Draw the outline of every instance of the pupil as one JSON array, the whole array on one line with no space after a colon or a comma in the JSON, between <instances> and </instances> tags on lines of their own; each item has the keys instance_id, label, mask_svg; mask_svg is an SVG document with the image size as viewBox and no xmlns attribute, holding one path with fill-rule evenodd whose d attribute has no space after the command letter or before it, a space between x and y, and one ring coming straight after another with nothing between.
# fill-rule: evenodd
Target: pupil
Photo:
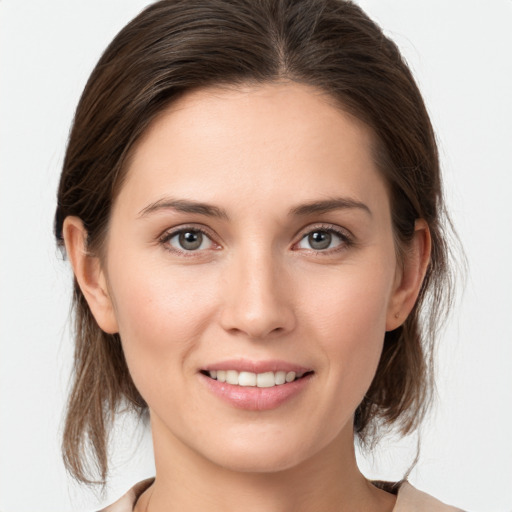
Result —
<instances>
[{"instance_id":1,"label":"pupil","mask_svg":"<svg viewBox=\"0 0 512 512\"><path fill-rule=\"evenodd\" d=\"M310 245L313 249L321 250L327 248L331 245L332 236L330 233L323 231L312 232L308 237Z\"/></svg>"},{"instance_id":2,"label":"pupil","mask_svg":"<svg viewBox=\"0 0 512 512\"><path fill-rule=\"evenodd\" d=\"M190 231L188 232L184 232L179 235L179 242L182 247L187 250L193 250L197 249L201 246L202 242L202 232L197 232Z\"/></svg>"}]
</instances>

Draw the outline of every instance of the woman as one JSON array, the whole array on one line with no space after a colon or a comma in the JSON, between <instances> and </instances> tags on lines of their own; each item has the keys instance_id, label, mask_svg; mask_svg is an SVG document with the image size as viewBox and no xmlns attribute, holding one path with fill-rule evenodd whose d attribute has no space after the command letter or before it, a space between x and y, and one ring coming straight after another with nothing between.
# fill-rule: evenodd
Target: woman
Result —
<instances>
[{"instance_id":1,"label":"woman","mask_svg":"<svg viewBox=\"0 0 512 512\"><path fill-rule=\"evenodd\" d=\"M416 429L428 406L431 386L430 346L450 289L438 160L434 135L418 89L396 47L356 5L338 0L165 1L150 6L118 34L93 71L77 110L62 173L55 222L58 243L64 244L75 274L76 353L75 375L64 435L64 456L69 469L80 481L92 481L83 453L91 446L104 483L108 467L106 441L110 421L124 404L150 417L156 461L156 479L142 483L109 510L157 511L238 508L281 510L453 510L402 482L392 484L368 482L356 467L354 435L369 446L387 429L394 428L404 435Z\"/></svg>"}]
</instances>

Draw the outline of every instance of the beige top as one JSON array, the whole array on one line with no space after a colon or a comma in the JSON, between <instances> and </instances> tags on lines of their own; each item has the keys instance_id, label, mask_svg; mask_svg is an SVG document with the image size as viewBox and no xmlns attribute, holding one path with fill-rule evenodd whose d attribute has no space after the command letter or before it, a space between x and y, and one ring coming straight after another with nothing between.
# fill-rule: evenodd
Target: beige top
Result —
<instances>
[{"instance_id":1,"label":"beige top","mask_svg":"<svg viewBox=\"0 0 512 512\"><path fill-rule=\"evenodd\" d=\"M396 505L392 512L463 512L462 510L444 504L431 496L416 489L409 482L404 482L400 487L398 491ZM111 505L101 510L100 512L133 512L135 504L139 496L153 483L153 479L149 479L138 483L127 493L117 501Z\"/></svg>"}]
</instances>

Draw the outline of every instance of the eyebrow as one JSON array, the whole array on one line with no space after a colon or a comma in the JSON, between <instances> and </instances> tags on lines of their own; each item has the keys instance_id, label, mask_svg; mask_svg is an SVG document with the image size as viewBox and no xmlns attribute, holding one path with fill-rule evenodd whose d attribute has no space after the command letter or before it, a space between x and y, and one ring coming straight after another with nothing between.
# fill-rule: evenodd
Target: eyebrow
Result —
<instances>
[{"instance_id":1,"label":"eyebrow","mask_svg":"<svg viewBox=\"0 0 512 512\"><path fill-rule=\"evenodd\" d=\"M157 211L169 209L185 213L191 213L228 220L229 216L225 210L216 206L206 203L191 200L163 198L148 205L139 212L138 217L143 218ZM289 215L303 216L326 213L340 209L359 209L367 213L371 216L372 212L367 205L359 201L349 198L333 198L327 200L310 202L293 207L289 212Z\"/></svg>"},{"instance_id":2,"label":"eyebrow","mask_svg":"<svg viewBox=\"0 0 512 512\"><path fill-rule=\"evenodd\" d=\"M315 214L319 214L331 212L331 211L341 209L358 209L363 211L372 216L372 212L367 205L359 201L349 198L333 198L325 200L313 202L299 205L291 209L289 213L290 215L305 216Z\"/></svg>"},{"instance_id":3,"label":"eyebrow","mask_svg":"<svg viewBox=\"0 0 512 512\"><path fill-rule=\"evenodd\" d=\"M191 200L163 198L147 206L140 211L138 217L142 218L161 210L167 210L169 209L185 213L193 213L211 217L215 217L225 219L229 219L226 211L216 206Z\"/></svg>"}]
</instances>

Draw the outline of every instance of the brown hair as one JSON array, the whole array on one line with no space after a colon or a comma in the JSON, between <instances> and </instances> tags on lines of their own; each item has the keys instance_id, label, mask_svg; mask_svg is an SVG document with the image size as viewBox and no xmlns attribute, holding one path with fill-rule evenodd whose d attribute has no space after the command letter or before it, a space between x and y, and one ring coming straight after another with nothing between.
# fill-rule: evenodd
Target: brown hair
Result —
<instances>
[{"instance_id":1,"label":"brown hair","mask_svg":"<svg viewBox=\"0 0 512 512\"><path fill-rule=\"evenodd\" d=\"M56 241L61 245L63 220L69 215L80 217L87 231L88 250L99 255L108 225L112 203L122 184L126 160L135 143L158 114L185 91L220 84L240 85L289 80L312 85L332 95L342 108L365 122L374 132L379 143L375 156L390 188L393 225L399 254L411 238L416 218L424 218L432 236L432 255L418 301L403 326L386 334L383 351L375 379L355 414L355 430L361 441L369 443L384 426L395 426L403 435L416 429L429 404L432 387L432 341L451 297L452 284L448 264L448 251L443 223L445 216L435 138L424 103L413 78L396 46L358 6L344 0L163 0L146 8L115 37L92 72L77 108L61 176L55 220ZM99 328L75 279L74 300L76 339L73 387L70 394L63 440L64 461L72 474L82 482L93 482L86 459L91 449L101 483L106 480L108 432L116 411L122 403L141 413L148 409L129 375L118 335L107 334Z\"/></svg>"}]
</instances>

